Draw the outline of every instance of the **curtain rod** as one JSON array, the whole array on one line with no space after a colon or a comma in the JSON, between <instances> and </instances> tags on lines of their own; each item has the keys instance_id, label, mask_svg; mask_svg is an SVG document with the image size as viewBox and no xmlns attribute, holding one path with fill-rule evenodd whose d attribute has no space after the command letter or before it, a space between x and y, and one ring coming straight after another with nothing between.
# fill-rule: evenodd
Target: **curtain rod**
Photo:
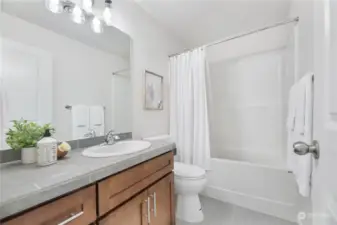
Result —
<instances>
[{"instance_id":1,"label":"curtain rod","mask_svg":"<svg viewBox=\"0 0 337 225\"><path fill-rule=\"evenodd\" d=\"M67 105L66 104L65 109L70 110L72 110L73 107L71 105ZM104 111L106 108L104 105L103 107Z\"/></svg>"},{"instance_id":2,"label":"curtain rod","mask_svg":"<svg viewBox=\"0 0 337 225\"><path fill-rule=\"evenodd\" d=\"M272 25L267 26L259 29L253 30L237 35L220 40L204 45L195 48L189 49L188 49L182 52L169 55L169 57L177 56L186 52L192 51L200 47L208 47L223 43L228 41L246 36L251 34L256 33L272 28L290 23L299 21L299 17L297 17L291 19L276 23Z\"/></svg>"},{"instance_id":3,"label":"curtain rod","mask_svg":"<svg viewBox=\"0 0 337 225\"><path fill-rule=\"evenodd\" d=\"M130 70L129 68L124 68L126 69L123 69L113 72L112 75L118 75L123 72L126 72Z\"/></svg>"}]
</instances>

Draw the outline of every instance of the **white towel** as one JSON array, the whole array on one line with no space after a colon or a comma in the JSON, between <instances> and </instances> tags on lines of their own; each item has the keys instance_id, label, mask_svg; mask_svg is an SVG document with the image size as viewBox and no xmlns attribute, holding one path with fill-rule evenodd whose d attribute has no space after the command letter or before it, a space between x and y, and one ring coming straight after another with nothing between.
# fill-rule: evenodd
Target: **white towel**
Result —
<instances>
[{"instance_id":1,"label":"white towel","mask_svg":"<svg viewBox=\"0 0 337 225\"><path fill-rule=\"evenodd\" d=\"M306 116L307 112L306 105L307 107L306 98L306 85L307 85L305 81L307 78L307 76L304 76L299 82L297 86L296 97L296 113L295 117L296 117L295 127L295 131L297 134L304 135L305 133L304 129Z\"/></svg>"},{"instance_id":2,"label":"white towel","mask_svg":"<svg viewBox=\"0 0 337 225\"><path fill-rule=\"evenodd\" d=\"M287 128L292 131L294 131L295 127L296 111L296 102L297 92L296 94L298 84L296 84L292 86L289 93L288 115L287 122Z\"/></svg>"},{"instance_id":3,"label":"white towel","mask_svg":"<svg viewBox=\"0 0 337 225\"><path fill-rule=\"evenodd\" d=\"M291 87L289 94L288 106L288 110L287 125L286 124L288 137L287 140L287 164L288 168L290 171L294 171L294 168L296 164L296 159L295 155L293 151L293 143L296 142L295 137L295 132L296 114L297 94L297 92L299 84L297 83Z\"/></svg>"},{"instance_id":4,"label":"white towel","mask_svg":"<svg viewBox=\"0 0 337 225\"><path fill-rule=\"evenodd\" d=\"M311 73L305 76L297 83L293 86L290 93L289 102L289 109L287 125L288 137L288 166L290 170L294 173L298 186L299 192L302 196L307 197L310 195L311 185L312 161L312 155L308 154L303 156L296 155L293 151L293 144L298 141L302 141L308 144L312 144L312 136L313 124L312 120L313 106L313 74ZM293 113L295 109L295 115L294 124L291 123L291 119L293 118Z\"/></svg>"},{"instance_id":5,"label":"white towel","mask_svg":"<svg viewBox=\"0 0 337 225\"><path fill-rule=\"evenodd\" d=\"M104 136L105 134L105 123L104 112L104 108L105 107L97 105L99 106L91 106L90 109L90 129L94 130L96 134L96 136Z\"/></svg>"},{"instance_id":6,"label":"white towel","mask_svg":"<svg viewBox=\"0 0 337 225\"><path fill-rule=\"evenodd\" d=\"M89 107L88 107L84 105L73 105L72 108L71 113L72 111L72 133L73 139L83 139L85 134L88 133L89 127Z\"/></svg>"}]
</instances>

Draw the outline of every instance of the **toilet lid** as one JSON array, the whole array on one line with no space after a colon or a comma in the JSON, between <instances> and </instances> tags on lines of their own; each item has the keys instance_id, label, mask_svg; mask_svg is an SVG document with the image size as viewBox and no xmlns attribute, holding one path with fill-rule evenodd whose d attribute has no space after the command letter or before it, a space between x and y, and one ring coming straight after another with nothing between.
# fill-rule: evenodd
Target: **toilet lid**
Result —
<instances>
[{"instance_id":1,"label":"toilet lid","mask_svg":"<svg viewBox=\"0 0 337 225\"><path fill-rule=\"evenodd\" d=\"M204 176L206 173L207 172L203 169L199 167L194 165L190 165L178 162L174 162L174 174L177 176L188 178L198 178Z\"/></svg>"}]
</instances>

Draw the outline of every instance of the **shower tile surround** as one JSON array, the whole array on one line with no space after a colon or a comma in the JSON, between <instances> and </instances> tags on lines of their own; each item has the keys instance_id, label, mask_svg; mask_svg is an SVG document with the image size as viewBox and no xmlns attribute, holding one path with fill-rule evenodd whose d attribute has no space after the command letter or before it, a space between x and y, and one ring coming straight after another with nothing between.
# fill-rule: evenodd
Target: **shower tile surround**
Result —
<instances>
[{"instance_id":1,"label":"shower tile surround","mask_svg":"<svg viewBox=\"0 0 337 225\"><path fill-rule=\"evenodd\" d=\"M104 142L105 136L100 136L98 137L97 137L85 139L71 140L66 142L71 146L72 149L84 148L92 146L98 145ZM0 151L0 164L2 163L6 163L14 161L17 161L21 159L21 150L17 150L7 149L9 150L4 150ZM120 136L121 140L132 139L132 133L130 132L128 133L123 133L117 134Z\"/></svg>"}]
</instances>

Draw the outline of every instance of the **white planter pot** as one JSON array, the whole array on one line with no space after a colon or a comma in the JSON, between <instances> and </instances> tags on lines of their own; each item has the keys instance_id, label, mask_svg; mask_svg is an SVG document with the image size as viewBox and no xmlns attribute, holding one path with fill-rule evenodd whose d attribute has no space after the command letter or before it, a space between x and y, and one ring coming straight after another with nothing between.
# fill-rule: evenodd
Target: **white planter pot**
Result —
<instances>
[{"instance_id":1,"label":"white planter pot","mask_svg":"<svg viewBox=\"0 0 337 225\"><path fill-rule=\"evenodd\" d=\"M21 151L21 160L23 164L28 164L35 163L37 159L36 159L37 157L36 148L34 147L30 148L23 148Z\"/></svg>"}]
</instances>

